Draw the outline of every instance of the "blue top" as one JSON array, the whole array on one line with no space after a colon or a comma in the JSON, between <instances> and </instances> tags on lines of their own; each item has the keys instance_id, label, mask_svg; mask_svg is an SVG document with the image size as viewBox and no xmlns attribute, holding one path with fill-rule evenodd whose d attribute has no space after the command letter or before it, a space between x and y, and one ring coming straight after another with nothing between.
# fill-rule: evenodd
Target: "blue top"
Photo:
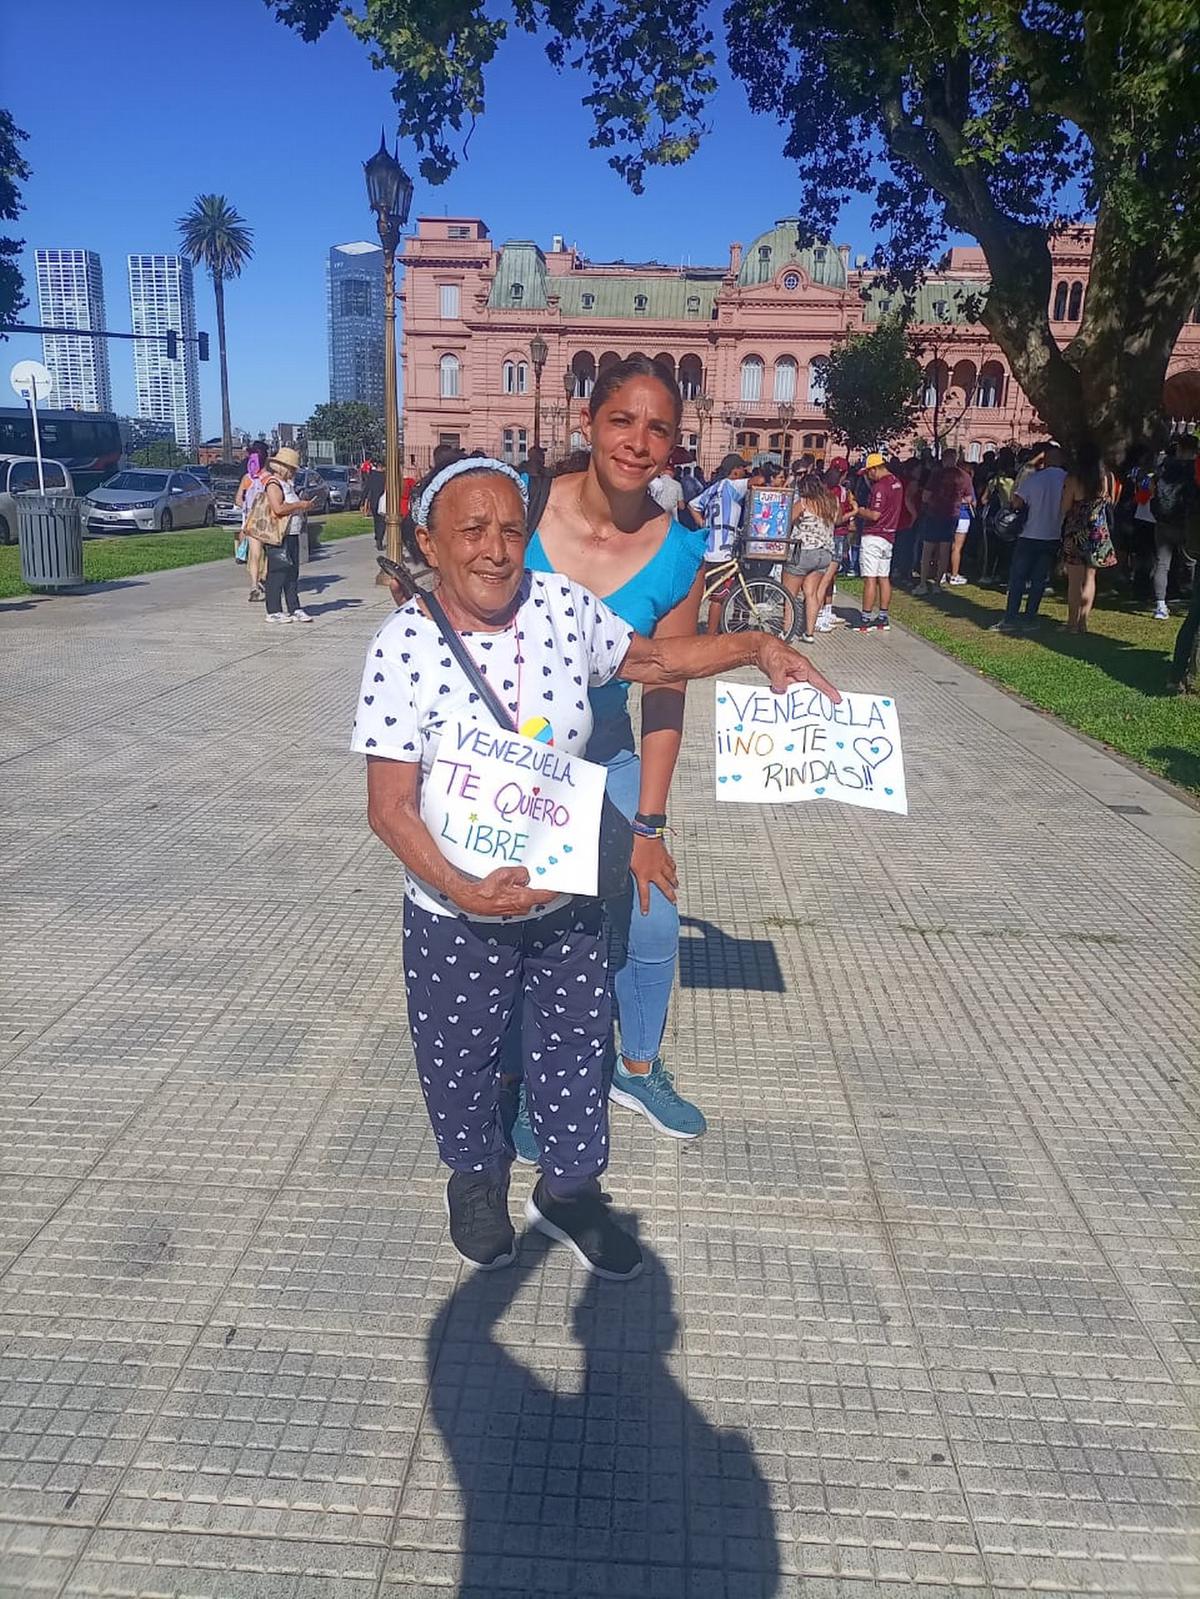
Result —
<instances>
[{"instance_id":1,"label":"blue top","mask_svg":"<svg viewBox=\"0 0 1200 1599\"><path fill-rule=\"evenodd\" d=\"M649 636L661 619L685 598L693 584L703 558L706 536L704 531L692 531L673 519L661 546L645 565L614 593L601 597L605 605L639 634ZM624 718L627 710L629 684L626 680L614 679L589 693L596 729L603 723ZM535 530L526 547L526 567L531 571L548 572L554 571L541 543L540 532Z\"/></svg>"}]
</instances>

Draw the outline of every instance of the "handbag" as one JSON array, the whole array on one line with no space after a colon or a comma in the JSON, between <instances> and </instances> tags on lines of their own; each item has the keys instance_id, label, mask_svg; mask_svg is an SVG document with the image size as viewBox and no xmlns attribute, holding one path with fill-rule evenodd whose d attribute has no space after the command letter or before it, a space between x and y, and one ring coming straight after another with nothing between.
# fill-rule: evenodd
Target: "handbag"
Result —
<instances>
[{"instance_id":1,"label":"handbag","mask_svg":"<svg viewBox=\"0 0 1200 1599\"><path fill-rule=\"evenodd\" d=\"M605 792L602 802L598 855L597 897L603 899L617 898L628 891L634 832L630 823ZM519 734L519 729L474 661L436 596L430 592L424 592L419 597L445 639L448 647L473 688L501 727Z\"/></svg>"},{"instance_id":2,"label":"handbag","mask_svg":"<svg viewBox=\"0 0 1200 1599\"><path fill-rule=\"evenodd\" d=\"M291 513L278 517L271 508L267 491L269 483L279 481L273 477L264 481L261 491L256 496L248 512L243 531L246 537L258 539L263 545L277 547L283 544Z\"/></svg>"}]
</instances>

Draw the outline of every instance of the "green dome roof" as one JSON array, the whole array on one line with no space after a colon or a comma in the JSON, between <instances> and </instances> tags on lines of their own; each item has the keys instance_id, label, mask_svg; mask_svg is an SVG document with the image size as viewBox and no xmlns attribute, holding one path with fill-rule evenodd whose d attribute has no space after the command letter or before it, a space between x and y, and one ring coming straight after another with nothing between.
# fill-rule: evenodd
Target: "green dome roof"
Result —
<instances>
[{"instance_id":1,"label":"green dome roof","mask_svg":"<svg viewBox=\"0 0 1200 1599\"><path fill-rule=\"evenodd\" d=\"M756 238L744 253L738 280L743 287L772 282L780 270L789 265L797 265L814 283L839 290L847 286L846 265L838 249L830 244L816 244L804 249L797 249L799 223L797 218L782 218L772 229Z\"/></svg>"}]
</instances>

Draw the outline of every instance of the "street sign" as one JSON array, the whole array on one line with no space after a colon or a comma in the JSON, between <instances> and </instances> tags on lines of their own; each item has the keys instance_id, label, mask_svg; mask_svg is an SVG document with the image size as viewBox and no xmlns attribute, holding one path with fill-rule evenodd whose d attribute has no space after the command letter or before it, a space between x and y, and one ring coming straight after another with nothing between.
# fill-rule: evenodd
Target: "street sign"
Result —
<instances>
[{"instance_id":1,"label":"street sign","mask_svg":"<svg viewBox=\"0 0 1200 1599\"><path fill-rule=\"evenodd\" d=\"M335 463L336 457L335 443L331 440L308 439L306 448L308 462L313 465L326 464L331 465Z\"/></svg>"},{"instance_id":2,"label":"street sign","mask_svg":"<svg viewBox=\"0 0 1200 1599\"><path fill-rule=\"evenodd\" d=\"M53 389L54 381L51 373L42 363L28 359L17 362L11 369L10 380L13 389L20 399L45 405Z\"/></svg>"}]
</instances>

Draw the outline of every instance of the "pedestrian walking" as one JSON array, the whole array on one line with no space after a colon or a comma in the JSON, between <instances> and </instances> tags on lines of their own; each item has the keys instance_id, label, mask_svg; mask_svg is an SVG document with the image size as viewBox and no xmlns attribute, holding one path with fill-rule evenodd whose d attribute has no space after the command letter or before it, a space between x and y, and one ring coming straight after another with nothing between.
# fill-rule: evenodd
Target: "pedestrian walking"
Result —
<instances>
[{"instance_id":1,"label":"pedestrian walking","mask_svg":"<svg viewBox=\"0 0 1200 1599\"><path fill-rule=\"evenodd\" d=\"M556 573L524 570L527 490L514 469L498 461L470 459L439 472L422 493L415 512L422 551L437 575L437 593L409 600L387 619L368 648L351 747L367 757L368 821L407 870L403 952L409 1022L417 1069L440 1159L452 1170L445 1193L451 1240L462 1257L484 1270L505 1266L517 1252L507 1201L514 1149L501 1104L501 1060L512 1017L520 1009L526 1086L541 1172L525 1210L530 1224L568 1246L589 1272L626 1281L642 1267L638 1243L616 1223L598 1187L610 1154L602 1069L611 1023L604 902L537 892L521 865L502 866L477 880L450 866L421 816L421 794L449 718L522 726L535 710L557 752L582 755L593 732L592 708L582 684L598 688L618 677L655 689L756 664L776 690L808 681L836 702L840 695L801 655L768 634L644 639L587 589ZM622 443L619 425L593 430L595 452L604 454L630 497L654 475L643 458L647 420L639 408Z\"/></svg>"},{"instance_id":2,"label":"pedestrian walking","mask_svg":"<svg viewBox=\"0 0 1200 1599\"><path fill-rule=\"evenodd\" d=\"M261 602L265 595L264 582L266 567L264 546L260 540L247 534L246 527L251 508L262 486L260 479L266 468L269 451L265 441L257 440L252 444L246 461L245 470L235 495L234 504L241 514L241 530L238 542L245 545L245 562L249 586L248 601Z\"/></svg>"},{"instance_id":3,"label":"pedestrian walking","mask_svg":"<svg viewBox=\"0 0 1200 1599\"><path fill-rule=\"evenodd\" d=\"M792 520L793 550L782 571L782 585L797 598L802 599L804 619L803 642L814 642L829 570L835 569L834 544L835 527L840 508L836 496L826 485L822 478L814 471L799 480L796 486Z\"/></svg>"},{"instance_id":4,"label":"pedestrian walking","mask_svg":"<svg viewBox=\"0 0 1200 1599\"><path fill-rule=\"evenodd\" d=\"M1023 479L1020 490L1011 492L1008 503L1011 509L1025 514L1012 553L1004 617L992 626L992 631L1011 633L1034 627L1037 623L1041 601L1061 543L1063 523L1063 492L1067 477L1060 449L1052 445L1043 455L1043 466ZM1024 618L1019 613L1027 591Z\"/></svg>"},{"instance_id":5,"label":"pedestrian walking","mask_svg":"<svg viewBox=\"0 0 1200 1599\"><path fill-rule=\"evenodd\" d=\"M1068 579L1068 610L1067 633L1086 634L1095 596L1097 570L1115 566L1117 559L1112 540L1112 524L1115 495L1115 478L1104 462L1099 446L1087 440L1075 450L1073 466L1063 487L1063 547ZM1023 495L1027 480L1018 492Z\"/></svg>"},{"instance_id":6,"label":"pedestrian walking","mask_svg":"<svg viewBox=\"0 0 1200 1599\"><path fill-rule=\"evenodd\" d=\"M888 612L891 595L891 564L894 541L903 506L904 488L900 481L891 471L883 455L874 451L867 456L864 470L869 486L869 502L858 507L857 515L864 521L865 529L860 540L860 568L863 580L862 607L858 629L860 633L887 632L890 626Z\"/></svg>"},{"instance_id":7,"label":"pedestrian walking","mask_svg":"<svg viewBox=\"0 0 1200 1599\"><path fill-rule=\"evenodd\" d=\"M299 454L293 449L284 446L268 459L266 474L262 478L261 497L277 522L286 519L286 527L280 542L266 545L266 567L265 598L267 621L274 623L309 623L314 620L299 604L298 592L299 550L305 517L315 502L300 499L292 481L300 465Z\"/></svg>"},{"instance_id":8,"label":"pedestrian walking","mask_svg":"<svg viewBox=\"0 0 1200 1599\"><path fill-rule=\"evenodd\" d=\"M525 562L534 571L553 571L590 587L625 624L654 641L695 635L706 534L686 528L652 496L677 437L684 402L670 371L644 357L631 357L600 374L579 420L590 450L585 469L556 476L532 527ZM642 1114L663 1135L692 1139L707 1130L703 1112L679 1093L660 1055L679 953L678 870L667 844L669 796L682 740L685 685L649 689L642 696L640 747L632 730L627 683L619 678L589 694L594 725L587 757L607 767L606 793L635 829L630 876L624 892L607 905L612 934L611 967L620 1046L609 1094L616 1103ZM532 1145L523 1114L515 1131L527 1157Z\"/></svg>"}]
</instances>

